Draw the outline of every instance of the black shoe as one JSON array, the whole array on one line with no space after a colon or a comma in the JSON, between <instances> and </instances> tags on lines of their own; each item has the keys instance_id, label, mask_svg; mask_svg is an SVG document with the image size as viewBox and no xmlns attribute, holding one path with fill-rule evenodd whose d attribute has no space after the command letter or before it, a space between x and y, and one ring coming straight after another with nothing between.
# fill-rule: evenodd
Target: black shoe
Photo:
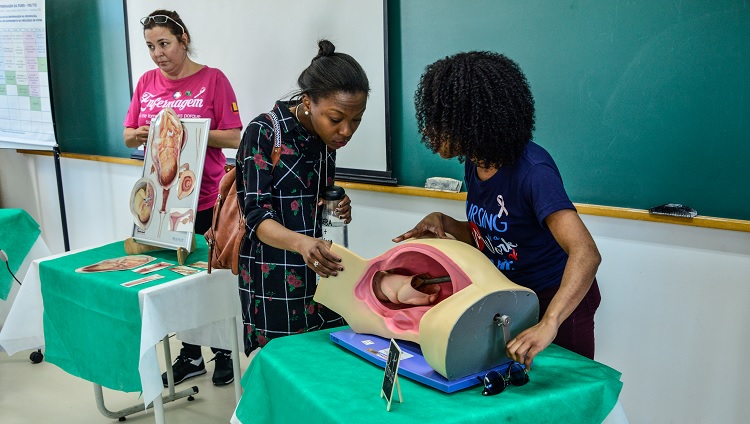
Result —
<instances>
[{"instance_id":1,"label":"black shoe","mask_svg":"<svg viewBox=\"0 0 750 424\"><path fill-rule=\"evenodd\" d=\"M174 378L174 385L178 384L190 378L201 375L206 373L205 364L202 357L195 359L191 359L181 355L176 358L172 367ZM162 378L164 387L168 387L167 373L166 372L162 374Z\"/></svg>"},{"instance_id":2,"label":"black shoe","mask_svg":"<svg viewBox=\"0 0 750 424\"><path fill-rule=\"evenodd\" d=\"M218 352L213 359L208 362L214 361L215 363L212 381L215 386L221 386L229 384L234 381L233 365L230 353Z\"/></svg>"}]
</instances>

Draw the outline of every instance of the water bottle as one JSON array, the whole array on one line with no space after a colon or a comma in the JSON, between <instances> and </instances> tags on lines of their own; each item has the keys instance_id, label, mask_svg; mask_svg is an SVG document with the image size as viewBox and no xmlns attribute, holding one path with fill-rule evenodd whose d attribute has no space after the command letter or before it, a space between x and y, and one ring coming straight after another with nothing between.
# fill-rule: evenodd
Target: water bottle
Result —
<instances>
[{"instance_id":1,"label":"water bottle","mask_svg":"<svg viewBox=\"0 0 750 424\"><path fill-rule=\"evenodd\" d=\"M323 207L322 220L323 239L328 240L345 247L348 247L348 237L347 226L344 220L341 219L335 211L338 207L339 202L344 198L345 190L339 186L333 185L325 188L322 194L324 203Z\"/></svg>"}]
</instances>

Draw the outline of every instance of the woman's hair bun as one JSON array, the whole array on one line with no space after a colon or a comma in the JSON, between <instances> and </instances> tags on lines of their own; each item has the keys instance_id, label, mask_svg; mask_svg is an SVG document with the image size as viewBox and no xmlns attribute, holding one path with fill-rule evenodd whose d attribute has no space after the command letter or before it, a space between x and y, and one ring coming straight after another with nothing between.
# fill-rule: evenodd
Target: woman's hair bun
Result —
<instances>
[{"instance_id":1,"label":"woman's hair bun","mask_svg":"<svg viewBox=\"0 0 750 424\"><path fill-rule=\"evenodd\" d=\"M318 43L319 50L316 58L325 56L329 56L333 55L335 51L335 47L333 43L326 39L320 39Z\"/></svg>"},{"instance_id":2,"label":"woman's hair bun","mask_svg":"<svg viewBox=\"0 0 750 424\"><path fill-rule=\"evenodd\" d=\"M366 74L358 62L346 53L336 52L334 44L326 39L319 39L318 44L319 50L317 55L312 59L309 66L302 71L297 81L300 91L295 95L299 96L307 94L314 102L337 92L354 93L370 93L369 83Z\"/></svg>"}]
</instances>

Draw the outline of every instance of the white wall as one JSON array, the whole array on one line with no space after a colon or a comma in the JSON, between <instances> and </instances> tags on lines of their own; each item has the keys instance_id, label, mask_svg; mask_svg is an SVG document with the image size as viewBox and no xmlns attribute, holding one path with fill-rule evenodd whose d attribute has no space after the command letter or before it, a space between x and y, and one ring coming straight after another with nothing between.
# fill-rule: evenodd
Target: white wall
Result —
<instances>
[{"instance_id":1,"label":"white wall","mask_svg":"<svg viewBox=\"0 0 750 424\"><path fill-rule=\"evenodd\" d=\"M716 423L742 422L750 413L750 367L745 366L744 354L750 351L750 336L743 328L750 290L750 233L746 233L590 216L582 216L602 252L603 261L598 274L603 300L596 317L597 360L623 372L622 404L631 423ZM62 159L62 166L71 249L122 239L129 236L132 226L127 202L132 185L142 172L139 167L78 160ZM365 258L377 256L390 247L392 237L410 228L427 212L438 210L463 217L463 202L351 190L354 220L349 228L350 248ZM63 247L52 157L19 154L11 150L0 150L0 207L23 207L42 224L42 234L53 252L61 252Z\"/></svg>"}]
</instances>

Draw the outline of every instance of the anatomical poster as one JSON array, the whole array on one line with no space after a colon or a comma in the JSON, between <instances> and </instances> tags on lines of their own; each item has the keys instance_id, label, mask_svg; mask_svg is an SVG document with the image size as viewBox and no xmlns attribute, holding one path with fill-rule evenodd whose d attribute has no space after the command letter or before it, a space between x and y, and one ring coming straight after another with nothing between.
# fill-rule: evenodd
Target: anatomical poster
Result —
<instances>
[{"instance_id":1,"label":"anatomical poster","mask_svg":"<svg viewBox=\"0 0 750 424\"><path fill-rule=\"evenodd\" d=\"M171 108L165 108L155 117L150 126L148 139L145 149L142 177L136 181L130 196L130 207L134 223L132 237L137 241L144 244L175 249L182 247L189 251L192 244L201 180L207 145L210 119L180 119Z\"/></svg>"}]
</instances>

